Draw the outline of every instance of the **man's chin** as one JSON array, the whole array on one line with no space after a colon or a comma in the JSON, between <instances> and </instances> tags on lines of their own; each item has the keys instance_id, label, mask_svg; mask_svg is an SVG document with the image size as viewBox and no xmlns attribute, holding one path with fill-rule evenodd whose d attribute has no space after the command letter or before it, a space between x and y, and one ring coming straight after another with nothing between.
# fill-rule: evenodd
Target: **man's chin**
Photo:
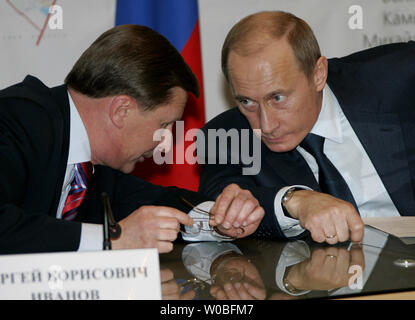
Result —
<instances>
[{"instance_id":1,"label":"man's chin","mask_svg":"<svg viewBox=\"0 0 415 320\"><path fill-rule=\"evenodd\" d=\"M135 163L129 163L125 165L118 169L120 171L125 174L129 174L133 172L135 168Z\"/></svg>"},{"instance_id":2,"label":"man's chin","mask_svg":"<svg viewBox=\"0 0 415 320\"><path fill-rule=\"evenodd\" d=\"M287 152L291 151L296 148L296 145L294 144L282 143L270 143L264 142L264 143L271 151L279 153Z\"/></svg>"}]
</instances>

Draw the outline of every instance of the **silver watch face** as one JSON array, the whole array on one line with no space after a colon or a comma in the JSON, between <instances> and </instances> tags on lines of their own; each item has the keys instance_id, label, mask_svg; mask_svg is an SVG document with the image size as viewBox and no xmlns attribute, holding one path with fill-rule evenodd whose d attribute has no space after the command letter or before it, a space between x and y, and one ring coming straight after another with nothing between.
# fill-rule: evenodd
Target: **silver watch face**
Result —
<instances>
[{"instance_id":1,"label":"silver watch face","mask_svg":"<svg viewBox=\"0 0 415 320\"><path fill-rule=\"evenodd\" d=\"M297 188L293 187L289 189L288 189L285 193L282 199L282 203L283 205L291 198L293 193L296 189Z\"/></svg>"}]
</instances>

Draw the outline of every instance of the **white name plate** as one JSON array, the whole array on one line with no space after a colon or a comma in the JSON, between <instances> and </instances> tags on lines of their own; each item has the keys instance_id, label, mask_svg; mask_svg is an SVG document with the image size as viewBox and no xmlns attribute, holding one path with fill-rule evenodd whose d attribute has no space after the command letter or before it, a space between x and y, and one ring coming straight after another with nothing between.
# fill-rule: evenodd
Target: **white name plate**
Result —
<instances>
[{"instance_id":1,"label":"white name plate","mask_svg":"<svg viewBox=\"0 0 415 320\"><path fill-rule=\"evenodd\" d=\"M91 252L70 252L8 255L0 256L0 299L5 300L131 300L139 299L152 300L161 299L161 288L158 249L137 249L135 250L114 250Z\"/></svg>"}]
</instances>

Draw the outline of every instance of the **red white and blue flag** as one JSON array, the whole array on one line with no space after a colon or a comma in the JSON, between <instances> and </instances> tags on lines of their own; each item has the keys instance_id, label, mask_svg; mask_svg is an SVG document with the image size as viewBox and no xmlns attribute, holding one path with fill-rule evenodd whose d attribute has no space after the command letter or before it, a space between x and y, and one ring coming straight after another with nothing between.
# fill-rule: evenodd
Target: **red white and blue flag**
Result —
<instances>
[{"instance_id":1,"label":"red white and blue flag","mask_svg":"<svg viewBox=\"0 0 415 320\"><path fill-rule=\"evenodd\" d=\"M189 129L198 128L204 125L205 121L203 82L201 53L198 8L197 0L118 0L116 10L116 25L127 24L136 24L148 26L166 37L182 55L184 59L198 79L200 87L200 95L197 99L191 93L183 116L184 126L184 135ZM138 164L133 174L155 184L166 186L172 185L193 190L197 190L199 183L200 168L197 164L193 165L189 164L184 161L178 161L183 163L177 163L177 150L186 150L194 142L182 139L175 141L174 149L174 165L156 165L151 158L143 163ZM173 137L177 136L173 130ZM184 155L178 155L182 159Z\"/></svg>"}]
</instances>

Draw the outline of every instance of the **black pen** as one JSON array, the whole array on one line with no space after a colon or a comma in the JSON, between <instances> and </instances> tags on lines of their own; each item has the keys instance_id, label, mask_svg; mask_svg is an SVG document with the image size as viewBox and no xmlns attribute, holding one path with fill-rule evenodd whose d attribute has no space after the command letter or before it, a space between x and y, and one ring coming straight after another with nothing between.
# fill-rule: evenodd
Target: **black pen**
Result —
<instances>
[{"instance_id":1,"label":"black pen","mask_svg":"<svg viewBox=\"0 0 415 320\"><path fill-rule=\"evenodd\" d=\"M115 220L112 211L108 195L106 192L102 192L102 197L104 212L104 218L103 237L104 235L103 248L105 250L112 250L111 244L111 240L117 240L121 235L121 227Z\"/></svg>"}]
</instances>

